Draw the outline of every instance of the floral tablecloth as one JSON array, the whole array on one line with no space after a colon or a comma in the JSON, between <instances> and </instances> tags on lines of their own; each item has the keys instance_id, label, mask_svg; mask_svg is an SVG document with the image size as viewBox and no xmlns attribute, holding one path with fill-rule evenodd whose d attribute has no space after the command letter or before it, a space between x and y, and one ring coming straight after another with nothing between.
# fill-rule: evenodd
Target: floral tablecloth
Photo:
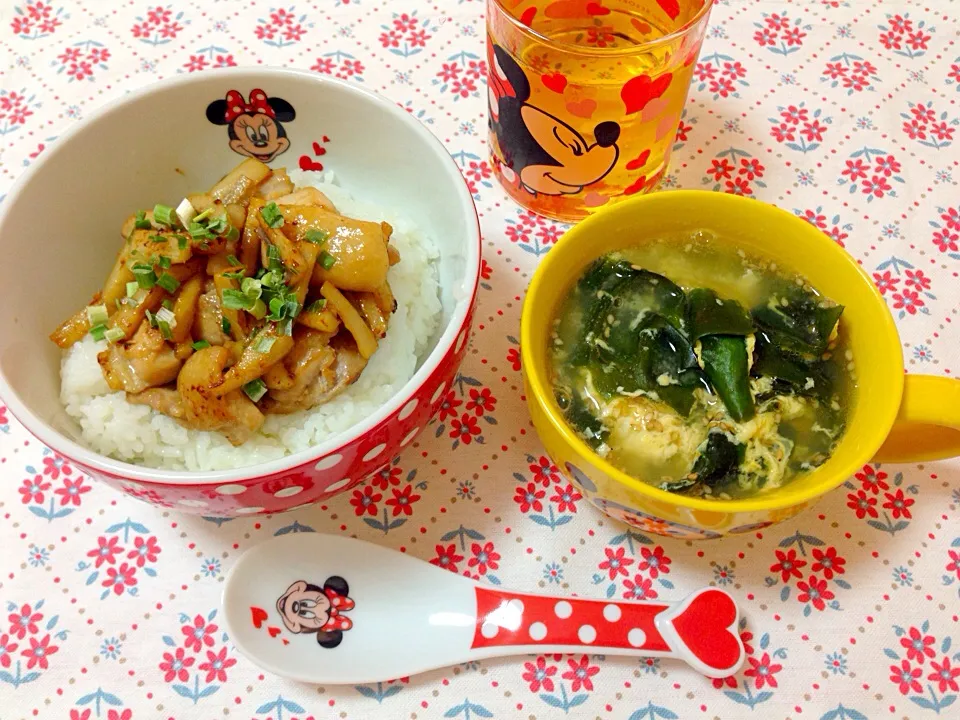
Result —
<instances>
[{"instance_id":1,"label":"floral tablecloth","mask_svg":"<svg viewBox=\"0 0 960 720\"><path fill-rule=\"evenodd\" d=\"M960 717L960 510L960 462L864 468L813 510L752 535L697 544L638 534L590 509L544 456L524 413L517 338L524 284L565 228L517 209L493 181L485 152L486 120L483 3L478 0L314 0L276 8L265 2L12 0L0 9L0 194L67 129L113 97L162 77L236 64L284 65L332 75L384 93L408 109L447 144L474 190L485 234L483 281L471 354L434 425L386 472L326 506L255 520L200 519L154 509L100 487L32 439L0 404L0 719L257 718L603 718L636 720L745 717L834 719ZM957 272L960 268L959 140L960 56L956 1L730 0L717 3L665 184L753 195L797 213L847 248L874 277L899 325L909 372L960 372ZM494 585L595 596L676 599L706 583L726 587L742 602L748 662L737 678L709 681L673 661L604 658L592 655L529 657L476 663L388 683L351 687L308 687L266 676L236 653L224 631L218 607L224 574L244 550L272 535L316 531L349 534L383 544Z\"/></svg>"}]
</instances>

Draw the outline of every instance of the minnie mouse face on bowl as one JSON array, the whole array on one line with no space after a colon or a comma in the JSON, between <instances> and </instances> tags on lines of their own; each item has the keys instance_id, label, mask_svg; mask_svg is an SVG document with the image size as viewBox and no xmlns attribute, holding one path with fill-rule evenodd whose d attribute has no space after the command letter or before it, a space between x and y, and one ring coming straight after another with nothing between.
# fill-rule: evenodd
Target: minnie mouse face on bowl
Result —
<instances>
[{"instance_id":1,"label":"minnie mouse face on bowl","mask_svg":"<svg viewBox=\"0 0 960 720\"><path fill-rule=\"evenodd\" d=\"M290 147L290 142L283 124L295 120L296 113L292 105L282 98L268 97L262 89L256 88L249 93L249 102L245 101L242 94L236 90L228 91L224 100L217 100L209 104L206 110L207 119L214 125L227 125L230 148L241 155L255 158L267 164Z\"/></svg>"},{"instance_id":2,"label":"minnie mouse face on bowl","mask_svg":"<svg viewBox=\"0 0 960 720\"><path fill-rule=\"evenodd\" d=\"M385 466L412 443L441 404L466 353L480 270L480 235L474 203L456 163L428 130L393 102L348 84L308 73L281 69L234 68L174 77L127 94L75 125L29 166L0 205L0 247L18 258L0 268L0 394L6 406L42 443L87 474L145 502L177 511L219 517L265 514L317 503L349 490ZM124 241L118 231L125 219L160 202L175 208L180 200L212 185L238 163L238 153L249 163L270 159L269 170L298 169L297 186L320 185L326 171L334 173L345 197L364 198L382 212L407 218L435 247L439 307L432 305L436 327L394 389L348 425L332 426L303 447L285 446L270 454L250 452L242 463L154 463L118 460L131 454L87 441L91 421L67 412L61 397L61 351L46 334L89 303L92 292L102 287ZM23 238L46 237L44 252L23 252ZM119 422L97 437L128 438L131 428ZM177 452L196 459L204 447L187 442ZM177 122L163 121L163 111L176 108Z\"/></svg>"}]
</instances>

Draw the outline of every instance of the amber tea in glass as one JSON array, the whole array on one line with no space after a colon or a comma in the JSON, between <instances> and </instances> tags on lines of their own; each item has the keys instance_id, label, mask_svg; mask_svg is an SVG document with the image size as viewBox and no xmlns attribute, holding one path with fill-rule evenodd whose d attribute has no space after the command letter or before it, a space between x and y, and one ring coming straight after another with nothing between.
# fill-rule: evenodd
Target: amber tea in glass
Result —
<instances>
[{"instance_id":1,"label":"amber tea in glass","mask_svg":"<svg viewBox=\"0 0 960 720\"><path fill-rule=\"evenodd\" d=\"M633 194L648 192L658 187L668 161L706 27L711 0L488 0L487 41L490 147L494 171L509 194L525 208L560 220L577 221L599 208Z\"/></svg>"}]
</instances>

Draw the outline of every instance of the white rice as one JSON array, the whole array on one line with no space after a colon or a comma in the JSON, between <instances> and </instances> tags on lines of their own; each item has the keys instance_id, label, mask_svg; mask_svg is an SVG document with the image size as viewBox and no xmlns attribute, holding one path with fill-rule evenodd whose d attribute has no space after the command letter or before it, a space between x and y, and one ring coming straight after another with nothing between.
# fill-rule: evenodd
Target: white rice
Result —
<instances>
[{"instance_id":1,"label":"white rice","mask_svg":"<svg viewBox=\"0 0 960 720\"><path fill-rule=\"evenodd\" d=\"M334 400L312 410L291 415L268 415L262 431L243 445L235 448L222 434L185 429L174 420L147 407L128 403L123 392L112 392L104 380L96 356L106 345L88 336L64 353L61 368L61 400L68 414L79 423L84 443L99 453L144 466L191 471L233 469L269 461L309 448L349 429L380 409L413 375L441 319L437 266L438 253L435 243L407 219L387 212L375 205L356 200L337 185L330 172L320 182L299 172L289 172L296 186L314 185L324 192L343 214L368 220L389 222L394 228L392 242L401 253L401 262L390 269L388 278L399 307L389 322L388 333L357 382Z\"/></svg>"}]
</instances>

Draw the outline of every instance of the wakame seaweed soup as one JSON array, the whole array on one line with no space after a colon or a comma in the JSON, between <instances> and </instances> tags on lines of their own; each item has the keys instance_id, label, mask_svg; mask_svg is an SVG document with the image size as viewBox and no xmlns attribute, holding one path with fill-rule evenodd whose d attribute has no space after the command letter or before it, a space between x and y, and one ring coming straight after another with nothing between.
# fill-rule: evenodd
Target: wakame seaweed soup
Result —
<instances>
[{"instance_id":1,"label":"wakame seaweed soup","mask_svg":"<svg viewBox=\"0 0 960 720\"><path fill-rule=\"evenodd\" d=\"M825 462L844 431L847 398L855 386L853 362L846 348L842 306L821 295L799 276L758 257L752 257L703 231L690 236L665 238L607 255L592 263L571 289L554 321L551 356L555 396L569 423L599 454L632 476L676 493L726 499L764 493Z\"/></svg>"}]
</instances>

